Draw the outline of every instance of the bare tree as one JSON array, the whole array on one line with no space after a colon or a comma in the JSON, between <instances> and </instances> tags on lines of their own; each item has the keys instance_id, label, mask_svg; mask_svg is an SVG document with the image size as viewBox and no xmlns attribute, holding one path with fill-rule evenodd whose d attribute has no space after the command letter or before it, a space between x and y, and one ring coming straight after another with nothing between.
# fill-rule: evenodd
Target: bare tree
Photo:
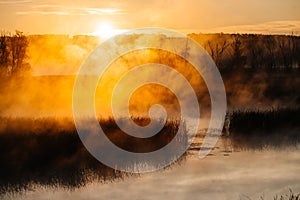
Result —
<instances>
[{"instance_id":1,"label":"bare tree","mask_svg":"<svg viewBox=\"0 0 300 200\"><path fill-rule=\"evenodd\" d=\"M280 37L278 40L279 53L280 57L280 66L281 68L285 68L289 67L290 63L289 64L288 52L289 46L288 42L285 37Z\"/></svg>"},{"instance_id":2,"label":"bare tree","mask_svg":"<svg viewBox=\"0 0 300 200\"><path fill-rule=\"evenodd\" d=\"M246 46L247 50L247 57L248 59L247 64L249 64L251 68L256 69L261 67L262 65L262 60L264 56L264 52L263 48L260 43L261 37L258 35L250 34L248 35L247 36Z\"/></svg>"},{"instance_id":3,"label":"bare tree","mask_svg":"<svg viewBox=\"0 0 300 200\"><path fill-rule=\"evenodd\" d=\"M297 41L297 37L296 37L292 35L288 37L289 43L289 56L292 69L293 68L298 67L298 63L299 64L297 60L297 57L299 57L299 38Z\"/></svg>"},{"instance_id":4,"label":"bare tree","mask_svg":"<svg viewBox=\"0 0 300 200\"><path fill-rule=\"evenodd\" d=\"M28 41L26 36L24 36L22 32L18 31L13 35L8 33L2 33L0 37L0 74L1 76L6 75L4 76L17 75L24 75L25 72L29 72L30 70L30 66L27 62L26 64L27 53Z\"/></svg>"},{"instance_id":5,"label":"bare tree","mask_svg":"<svg viewBox=\"0 0 300 200\"><path fill-rule=\"evenodd\" d=\"M2 33L0 37L0 74L2 75L7 74L7 68L9 55L9 51L7 43L8 38L5 33Z\"/></svg>"},{"instance_id":6,"label":"bare tree","mask_svg":"<svg viewBox=\"0 0 300 200\"><path fill-rule=\"evenodd\" d=\"M28 45L28 41L26 37L24 36L22 32L18 31L17 30L15 35L11 37L11 58L12 74L17 73L18 73L23 70L27 70L25 69L29 66L25 63L24 63L26 56L26 52Z\"/></svg>"},{"instance_id":7,"label":"bare tree","mask_svg":"<svg viewBox=\"0 0 300 200\"><path fill-rule=\"evenodd\" d=\"M276 42L275 37L271 35L267 35L263 37L263 44L265 48L265 52L266 56L264 60L265 60L265 64L267 68L271 69L275 68L276 65L275 60Z\"/></svg>"},{"instance_id":8,"label":"bare tree","mask_svg":"<svg viewBox=\"0 0 300 200\"><path fill-rule=\"evenodd\" d=\"M244 57L242 55L242 46L241 35L239 34L233 34L232 37L232 41L231 45L232 49L231 64L230 62L231 67L229 68L236 68L241 67L244 63Z\"/></svg>"},{"instance_id":9,"label":"bare tree","mask_svg":"<svg viewBox=\"0 0 300 200\"><path fill-rule=\"evenodd\" d=\"M227 40L225 40L219 44L219 43L209 40L205 46L208 51L218 67L221 67L222 63L221 62L223 53L224 53L226 49L229 45L227 42Z\"/></svg>"}]
</instances>

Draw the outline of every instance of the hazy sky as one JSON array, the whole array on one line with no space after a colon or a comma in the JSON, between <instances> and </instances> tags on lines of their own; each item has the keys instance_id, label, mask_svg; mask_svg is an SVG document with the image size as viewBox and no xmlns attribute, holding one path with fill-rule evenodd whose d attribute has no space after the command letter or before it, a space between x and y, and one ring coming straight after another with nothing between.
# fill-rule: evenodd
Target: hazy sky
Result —
<instances>
[{"instance_id":1,"label":"hazy sky","mask_svg":"<svg viewBox=\"0 0 300 200\"><path fill-rule=\"evenodd\" d=\"M229 32L254 32L277 33L291 33L300 34L300 0L177 0L128 0L130 1L118 0L105 1L97 0L0 0L0 29L4 30L13 31L17 29L21 30L28 34L41 33L65 33L69 34L86 33L92 33L99 30L103 23L110 28L121 29L128 29L148 27L161 27L180 30L189 32L193 31L202 32L216 32L220 31Z\"/></svg>"}]
</instances>

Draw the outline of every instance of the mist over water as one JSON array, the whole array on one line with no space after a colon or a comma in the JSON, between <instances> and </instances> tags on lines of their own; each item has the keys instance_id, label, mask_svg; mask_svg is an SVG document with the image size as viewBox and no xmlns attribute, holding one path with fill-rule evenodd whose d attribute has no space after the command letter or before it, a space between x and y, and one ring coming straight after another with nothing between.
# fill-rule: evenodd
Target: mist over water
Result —
<instances>
[{"instance_id":1,"label":"mist over water","mask_svg":"<svg viewBox=\"0 0 300 200\"><path fill-rule=\"evenodd\" d=\"M122 193L125 199L131 199L133 195L137 198L151 199L161 197L198 199L199 195L204 199L244 198L243 194L254 198L264 194L268 197L284 193L290 188L296 192L300 191L297 176L299 162L299 126L298 121L300 97L297 87L300 83L299 72L250 71L233 69L230 73L221 69L222 77L225 85L230 123L229 136L225 134L208 157L199 161L194 158L203 141L205 130L199 130L199 135L193 142L192 146L179 162L165 170L140 176L120 172L107 167L96 160L89 154L78 137L72 117L72 97L76 72L92 50L99 44L96 38L85 36L68 37L67 36L30 36L29 61L34 71L33 76L15 77L4 77L0 85L0 131L1 143L0 147L2 167L7 170L2 172L1 181L2 187L0 192L5 200L10 198L6 191L20 191L12 198L23 199L48 197L80 199L84 196L90 198L115 198ZM100 80L95 93L95 110L101 126L108 131L110 139L123 148L131 151L142 152L152 151L167 144L172 138L168 136L176 133L178 124L171 122L167 124L160 135L147 141L138 140L124 135L116 126L116 119L112 119L111 96L115 85L127 71L136 66L148 63L158 63L170 66L182 74L190 83L196 93L201 113L201 129L207 128L209 123L211 102L207 87L202 78L188 62L174 54L161 50L148 49L141 51L134 51L122 56L113 62ZM155 104L161 104L166 110L169 120L180 120L180 105L174 94L168 88L158 85L150 84L139 88L132 94L129 103L129 111L137 125L147 125L149 121L149 108ZM145 69L140 72L142 77L153 76L171 81L175 78L172 74L168 75ZM185 89L180 82L173 82L174 86L184 94ZM128 36L128 42L142 38L140 35ZM190 127L186 127L182 140L188 139L188 131ZM123 194L129 188L133 189L133 193ZM190 99L186 99L184 103L189 104ZM275 108L289 108L283 111ZM17 162L11 159L18 157Z\"/></svg>"},{"instance_id":2,"label":"mist over water","mask_svg":"<svg viewBox=\"0 0 300 200\"><path fill-rule=\"evenodd\" d=\"M28 49L28 61L32 67L33 77L4 78L0 85L1 90L0 115L18 117L18 116L37 117L50 116L61 117L72 116L71 106L72 102L72 92L77 71L87 57L100 43L98 37L88 36L76 36L70 37L62 35L33 35L28 37L29 44ZM294 107L299 105L300 96L296 87L300 84L298 72L270 72L263 70L250 72L233 68L229 73L223 70L221 72L225 86L227 97L228 109L269 109L275 107ZM132 67L147 63L160 63L173 67L186 77L192 85L197 94L201 112L201 116L209 117L210 100L206 85L190 64L177 56L160 50L146 50L132 52L114 61L99 83L95 99L97 115L106 116L111 114L109 107L110 93L114 85L123 74ZM147 111L147 106L155 102L160 102L167 107L172 108L176 101L170 92L162 88L156 88L150 89L151 85L147 88L137 91L132 98L130 106L132 110ZM225 39L229 43L235 44L239 41L246 46L252 44L248 40L255 40L254 36L249 37L236 35L199 35L191 34L191 37L204 46L208 52L220 46ZM228 62L234 48L228 44L224 54L220 55L221 68ZM266 36L256 40L263 46L265 41L279 41L288 42L289 38L274 36L273 40ZM127 37L126 43L143 38L137 35ZM242 60L247 51L239 46ZM215 41L210 49L208 45L210 41ZM278 57L276 62L281 62L282 58ZM173 108L173 112L177 112L178 108ZM141 100L144 96L147 101ZM280 44L275 43L275 48ZM142 75L147 76L147 71ZM158 78L162 74L157 74Z\"/></svg>"}]
</instances>

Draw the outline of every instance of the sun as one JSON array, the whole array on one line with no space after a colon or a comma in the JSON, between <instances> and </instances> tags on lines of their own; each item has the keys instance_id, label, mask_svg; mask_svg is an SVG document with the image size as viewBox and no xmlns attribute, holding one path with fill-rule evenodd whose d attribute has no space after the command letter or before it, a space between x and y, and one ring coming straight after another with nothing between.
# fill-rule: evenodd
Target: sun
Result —
<instances>
[{"instance_id":1,"label":"sun","mask_svg":"<svg viewBox=\"0 0 300 200\"><path fill-rule=\"evenodd\" d=\"M112 24L110 22L104 21L106 22L101 22L98 26L96 32L95 30L94 35L100 36L103 39L107 39L117 34L118 34L118 30L114 28Z\"/></svg>"}]
</instances>

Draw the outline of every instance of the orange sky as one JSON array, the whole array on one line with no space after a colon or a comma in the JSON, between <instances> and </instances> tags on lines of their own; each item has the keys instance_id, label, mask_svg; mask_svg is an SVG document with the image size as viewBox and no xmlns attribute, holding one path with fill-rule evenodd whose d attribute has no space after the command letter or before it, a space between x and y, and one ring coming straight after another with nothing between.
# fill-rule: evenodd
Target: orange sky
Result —
<instances>
[{"instance_id":1,"label":"orange sky","mask_svg":"<svg viewBox=\"0 0 300 200\"><path fill-rule=\"evenodd\" d=\"M248 32L273 33L300 34L300 0L176 0L131 0L127 1L121 0L102 1L98 0L0 0L0 29L10 31L17 29L24 31L26 34L47 33L61 33L68 34L95 33L102 27L102 23L108 24L115 29L131 29L147 27L160 27L174 29L184 32Z\"/></svg>"}]
</instances>

